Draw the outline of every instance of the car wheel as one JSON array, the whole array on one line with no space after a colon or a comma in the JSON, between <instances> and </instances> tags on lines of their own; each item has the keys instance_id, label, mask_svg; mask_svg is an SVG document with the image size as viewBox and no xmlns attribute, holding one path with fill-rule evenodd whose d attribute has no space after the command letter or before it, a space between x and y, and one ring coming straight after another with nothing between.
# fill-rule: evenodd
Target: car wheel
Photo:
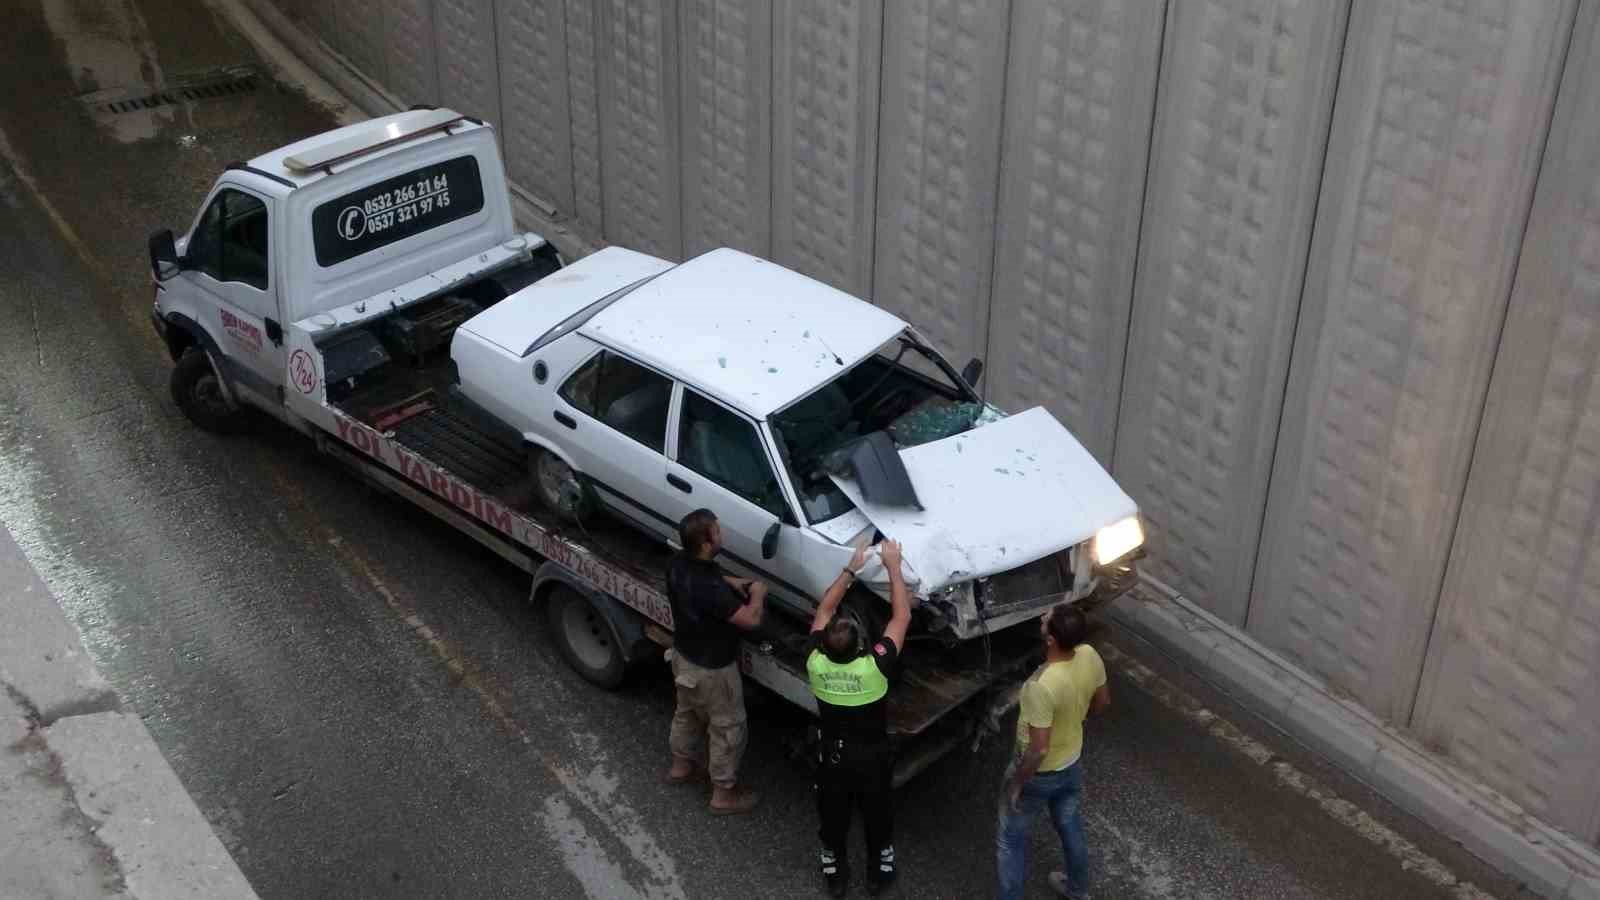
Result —
<instances>
[{"instance_id":1,"label":"car wheel","mask_svg":"<svg viewBox=\"0 0 1600 900\"><path fill-rule=\"evenodd\" d=\"M175 403L189 420L201 429L215 433L225 434L237 432L242 422L244 412L230 401L220 377L213 367L209 354L199 348L190 348L178 361L171 375L170 388Z\"/></svg>"},{"instance_id":2,"label":"car wheel","mask_svg":"<svg viewBox=\"0 0 1600 900\"><path fill-rule=\"evenodd\" d=\"M546 602L548 619L554 638L567 662L585 679L603 688L614 689L622 684L627 670L622 650L604 613L587 597L569 587L555 584L549 591Z\"/></svg>"},{"instance_id":3,"label":"car wheel","mask_svg":"<svg viewBox=\"0 0 1600 900\"><path fill-rule=\"evenodd\" d=\"M535 448L532 453L531 462L532 474L540 501L546 508L570 521L580 521L589 517L594 509L592 494L573 469L557 455L542 448Z\"/></svg>"}]
</instances>

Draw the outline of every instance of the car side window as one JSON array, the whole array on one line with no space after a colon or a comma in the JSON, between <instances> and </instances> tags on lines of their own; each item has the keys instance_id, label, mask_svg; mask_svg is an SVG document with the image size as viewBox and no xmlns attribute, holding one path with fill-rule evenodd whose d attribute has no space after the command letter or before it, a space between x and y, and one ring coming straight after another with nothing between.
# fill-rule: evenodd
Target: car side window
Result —
<instances>
[{"instance_id":1,"label":"car side window","mask_svg":"<svg viewBox=\"0 0 1600 900\"><path fill-rule=\"evenodd\" d=\"M222 280L243 283L265 291L268 284L268 218L266 205L260 199L239 191L225 190L218 197L223 203L221 238L221 262Z\"/></svg>"},{"instance_id":2,"label":"car side window","mask_svg":"<svg viewBox=\"0 0 1600 900\"><path fill-rule=\"evenodd\" d=\"M659 453L663 453L672 386L670 379L610 351L602 351L581 366L563 384L557 393L572 406Z\"/></svg>"},{"instance_id":3,"label":"car side window","mask_svg":"<svg viewBox=\"0 0 1600 900\"><path fill-rule=\"evenodd\" d=\"M678 459L679 463L787 521L793 519L755 426L748 420L686 388L679 420Z\"/></svg>"}]
</instances>

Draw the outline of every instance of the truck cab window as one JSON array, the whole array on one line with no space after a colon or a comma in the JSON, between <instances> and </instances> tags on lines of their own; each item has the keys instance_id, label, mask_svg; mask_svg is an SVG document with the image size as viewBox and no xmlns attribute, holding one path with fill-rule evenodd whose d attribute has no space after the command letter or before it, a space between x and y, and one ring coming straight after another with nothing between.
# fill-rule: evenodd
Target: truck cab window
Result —
<instances>
[{"instance_id":1,"label":"truck cab window","mask_svg":"<svg viewBox=\"0 0 1600 900\"><path fill-rule=\"evenodd\" d=\"M188 258L192 267L219 281L241 283L265 290L268 284L268 219L266 205L257 198L237 190L225 189L214 198L196 227L188 249Z\"/></svg>"},{"instance_id":2,"label":"truck cab window","mask_svg":"<svg viewBox=\"0 0 1600 900\"><path fill-rule=\"evenodd\" d=\"M237 191L224 191L219 197L224 205L221 238L222 280L241 282L265 291L268 284L268 219L266 205L256 197Z\"/></svg>"},{"instance_id":3,"label":"truck cab window","mask_svg":"<svg viewBox=\"0 0 1600 900\"><path fill-rule=\"evenodd\" d=\"M580 367L562 386L558 394L574 407L659 453L664 453L665 436L672 385L669 379L611 351L602 351Z\"/></svg>"}]
</instances>

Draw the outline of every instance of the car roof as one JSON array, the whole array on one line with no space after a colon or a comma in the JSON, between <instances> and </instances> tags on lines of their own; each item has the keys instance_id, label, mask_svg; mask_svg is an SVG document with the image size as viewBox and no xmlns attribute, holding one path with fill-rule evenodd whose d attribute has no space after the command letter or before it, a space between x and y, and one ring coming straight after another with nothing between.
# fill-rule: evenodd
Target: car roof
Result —
<instances>
[{"instance_id":1,"label":"car roof","mask_svg":"<svg viewBox=\"0 0 1600 900\"><path fill-rule=\"evenodd\" d=\"M901 332L907 324L886 311L811 278L740 251L723 248L692 258L637 288L591 318L578 332L634 357L761 420L807 394L861 360Z\"/></svg>"}]
</instances>

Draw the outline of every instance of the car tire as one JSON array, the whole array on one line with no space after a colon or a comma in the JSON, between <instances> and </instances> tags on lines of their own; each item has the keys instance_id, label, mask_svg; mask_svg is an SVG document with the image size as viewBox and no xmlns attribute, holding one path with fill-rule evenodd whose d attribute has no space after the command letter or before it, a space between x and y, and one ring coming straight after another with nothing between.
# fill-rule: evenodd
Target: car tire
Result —
<instances>
[{"instance_id":1,"label":"car tire","mask_svg":"<svg viewBox=\"0 0 1600 900\"><path fill-rule=\"evenodd\" d=\"M588 597L569 587L557 584L551 587L546 597L547 619L554 639L570 666L587 681L608 690L620 687L627 673L627 666L622 647L604 612Z\"/></svg>"},{"instance_id":2,"label":"car tire","mask_svg":"<svg viewBox=\"0 0 1600 900\"><path fill-rule=\"evenodd\" d=\"M535 492L543 506L567 521L580 522L592 517L595 507L592 492L573 469L557 455L543 448L534 447L530 456L530 472L533 479Z\"/></svg>"},{"instance_id":3,"label":"car tire","mask_svg":"<svg viewBox=\"0 0 1600 900\"><path fill-rule=\"evenodd\" d=\"M174 402L189 420L201 429L218 434L232 434L239 430L245 413L228 399L225 386L212 364L209 354L198 348L190 348L178 360L171 375L170 388Z\"/></svg>"}]
</instances>

